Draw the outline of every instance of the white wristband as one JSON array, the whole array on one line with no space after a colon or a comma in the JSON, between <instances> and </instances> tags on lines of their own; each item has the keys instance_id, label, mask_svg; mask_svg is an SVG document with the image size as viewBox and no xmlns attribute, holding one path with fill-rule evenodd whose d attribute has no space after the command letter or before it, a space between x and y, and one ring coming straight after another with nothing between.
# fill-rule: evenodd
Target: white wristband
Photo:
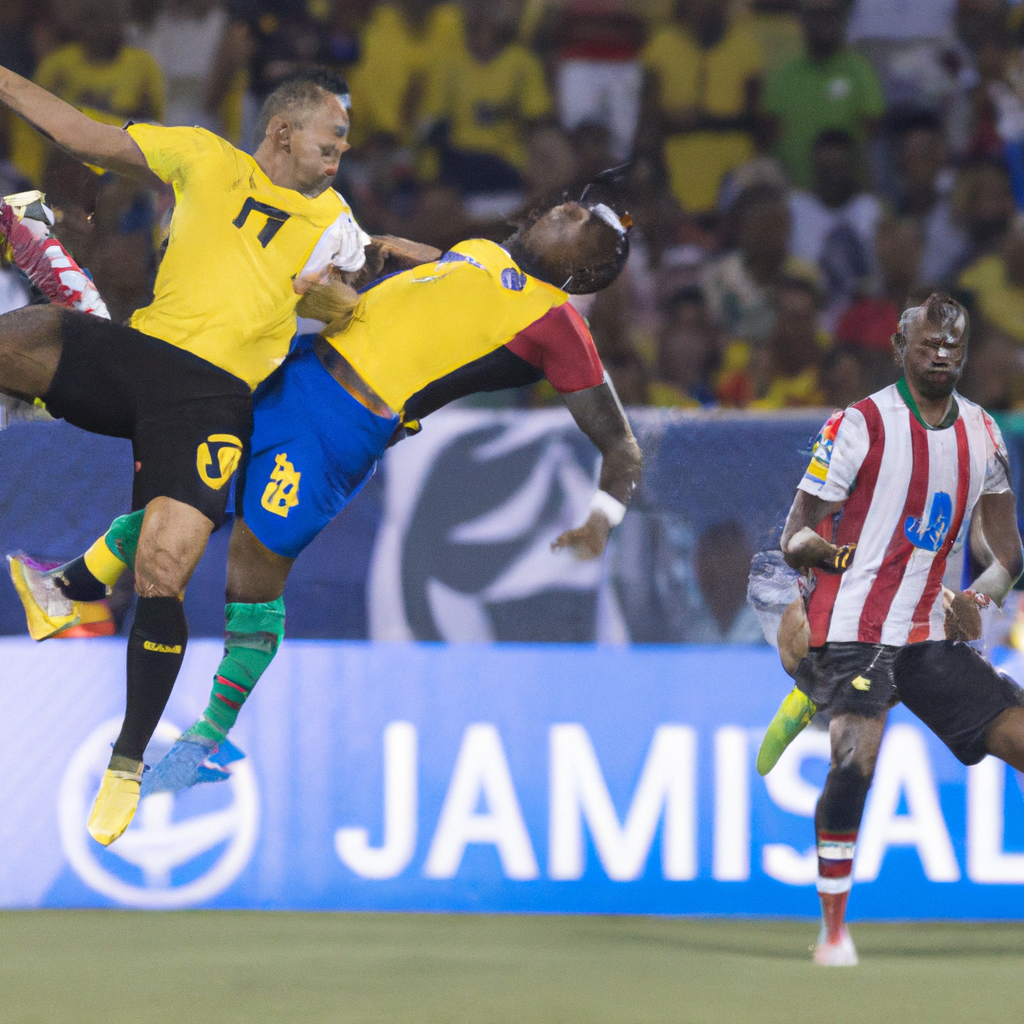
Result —
<instances>
[{"instance_id":1,"label":"white wristband","mask_svg":"<svg viewBox=\"0 0 1024 1024\"><path fill-rule=\"evenodd\" d=\"M1014 581L998 559L994 561L971 585L970 589L989 596L1000 608L1013 586Z\"/></svg>"},{"instance_id":2,"label":"white wristband","mask_svg":"<svg viewBox=\"0 0 1024 1024\"><path fill-rule=\"evenodd\" d=\"M611 527L619 525L623 520L627 507L607 492L599 489L595 492L590 505L590 512L600 511L607 519Z\"/></svg>"}]
</instances>

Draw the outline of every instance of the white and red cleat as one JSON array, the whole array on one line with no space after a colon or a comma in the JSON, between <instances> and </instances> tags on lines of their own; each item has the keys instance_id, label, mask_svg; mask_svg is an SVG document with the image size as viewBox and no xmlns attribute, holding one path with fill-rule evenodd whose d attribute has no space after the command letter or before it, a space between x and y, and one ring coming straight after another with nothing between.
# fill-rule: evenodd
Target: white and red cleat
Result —
<instances>
[{"instance_id":1,"label":"white and red cleat","mask_svg":"<svg viewBox=\"0 0 1024 1024\"><path fill-rule=\"evenodd\" d=\"M821 966L842 967L851 967L859 964L855 946L847 929L844 925L837 940L829 942L826 930L823 924L816 944L813 949L813 959L814 963Z\"/></svg>"},{"instance_id":2,"label":"white and red cleat","mask_svg":"<svg viewBox=\"0 0 1024 1024\"><path fill-rule=\"evenodd\" d=\"M91 280L61 243L50 231L55 222L52 212L44 205L42 193L34 191L3 197L0 201L0 232L9 247L15 264L54 304L66 306L87 313L110 319L106 305Z\"/></svg>"}]
</instances>

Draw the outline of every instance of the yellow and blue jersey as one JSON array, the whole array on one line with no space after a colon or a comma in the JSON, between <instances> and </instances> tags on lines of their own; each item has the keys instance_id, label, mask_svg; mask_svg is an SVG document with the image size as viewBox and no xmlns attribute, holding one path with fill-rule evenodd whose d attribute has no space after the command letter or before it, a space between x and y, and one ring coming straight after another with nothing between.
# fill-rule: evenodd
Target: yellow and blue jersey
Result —
<instances>
[{"instance_id":1,"label":"yellow and blue jersey","mask_svg":"<svg viewBox=\"0 0 1024 1024\"><path fill-rule=\"evenodd\" d=\"M566 292L522 272L504 248L487 240L475 239L459 243L439 260L385 279L365 293L347 330L329 340L382 399L395 411L402 411L408 399L428 385L504 346L523 330L569 299Z\"/></svg>"}]
</instances>

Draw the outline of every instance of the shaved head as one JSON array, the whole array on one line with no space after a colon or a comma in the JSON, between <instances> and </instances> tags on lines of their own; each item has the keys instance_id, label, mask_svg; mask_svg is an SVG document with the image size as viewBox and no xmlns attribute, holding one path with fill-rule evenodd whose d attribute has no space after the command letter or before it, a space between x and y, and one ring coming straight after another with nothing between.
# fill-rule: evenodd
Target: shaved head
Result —
<instances>
[{"instance_id":1,"label":"shaved head","mask_svg":"<svg viewBox=\"0 0 1024 1024\"><path fill-rule=\"evenodd\" d=\"M299 72L287 78L270 93L262 107L257 132L257 139L262 139L272 118L278 115L284 116L295 127L302 127L307 113L332 100L337 102L347 110L349 105L349 86L341 75L324 68L315 68L308 71Z\"/></svg>"}]
</instances>

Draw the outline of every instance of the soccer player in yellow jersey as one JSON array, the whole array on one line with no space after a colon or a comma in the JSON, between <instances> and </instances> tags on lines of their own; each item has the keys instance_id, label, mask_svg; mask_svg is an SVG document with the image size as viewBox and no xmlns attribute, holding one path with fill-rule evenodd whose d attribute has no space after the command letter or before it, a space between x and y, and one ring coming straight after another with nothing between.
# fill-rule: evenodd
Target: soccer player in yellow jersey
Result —
<instances>
[{"instance_id":1,"label":"soccer player in yellow jersey","mask_svg":"<svg viewBox=\"0 0 1024 1024\"><path fill-rule=\"evenodd\" d=\"M460 243L443 256L435 250L422 266L381 280L358 297L340 285L312 286L297 308L327 325L320 334L299 338L284 365L257 391L252 451L240 469L229 558L225 649L207 709L142 783L142 793L178 789L224 776L219 767L240 756L225 739L241 707L276 653L284 632L283 587L295 558L360 489L389 443L418 428L419 419L461 395L531 383L545 377L562 394L575 420L603 454L602 471L586 523L561 535L555 545L586 559L601 554L611 528L621 520L640 475L640 451L606 376L586 325L568 302L569 293L595 292L613 282L628 255L627 231L619 217L605 204L564 203L537 215L501 246L479 238ZM62 595L66 605L91 598L82 567L94 572L92 597L98 596L132 560L139 516L120 518L84 557L37 579ZM42 624L44 608L23 594L27 612ZM55 634L61 623L55 620L36 639Z\"/></svg>"},{"instance_id":2,"label":"soccer player in yellow jersey","mask_svg":"<svg viewBox=\"0 0 1024 1024\"><path fill-rule=\"evenodd\" d=\"M35 306L0 316L0 391L29 400L41 398L53 414L89 431L132 439L135 464L133 507L145 510L136 556L137 608L128 646L126 716L90 819L90 833L107 845L127 827L137 802L144 749L169 697L185 651L188 630L180 598L213 530L223 519L230 480L248 445L252 428L251 391L285 359L294 330L295 282L323 277L332 263L351 271L362 266L367 241L331 184L348 141L347 86L339 76L320 70L299 74L268 97L263 110L264 138L252 157L205 130L134 125L124 129L98 123L26 79L0 67L0 101L76 158L154 185L170 183L177 198L166 253L156 281L154 301L124 326L56 306Z\"/></svg>"}]
</instances>

